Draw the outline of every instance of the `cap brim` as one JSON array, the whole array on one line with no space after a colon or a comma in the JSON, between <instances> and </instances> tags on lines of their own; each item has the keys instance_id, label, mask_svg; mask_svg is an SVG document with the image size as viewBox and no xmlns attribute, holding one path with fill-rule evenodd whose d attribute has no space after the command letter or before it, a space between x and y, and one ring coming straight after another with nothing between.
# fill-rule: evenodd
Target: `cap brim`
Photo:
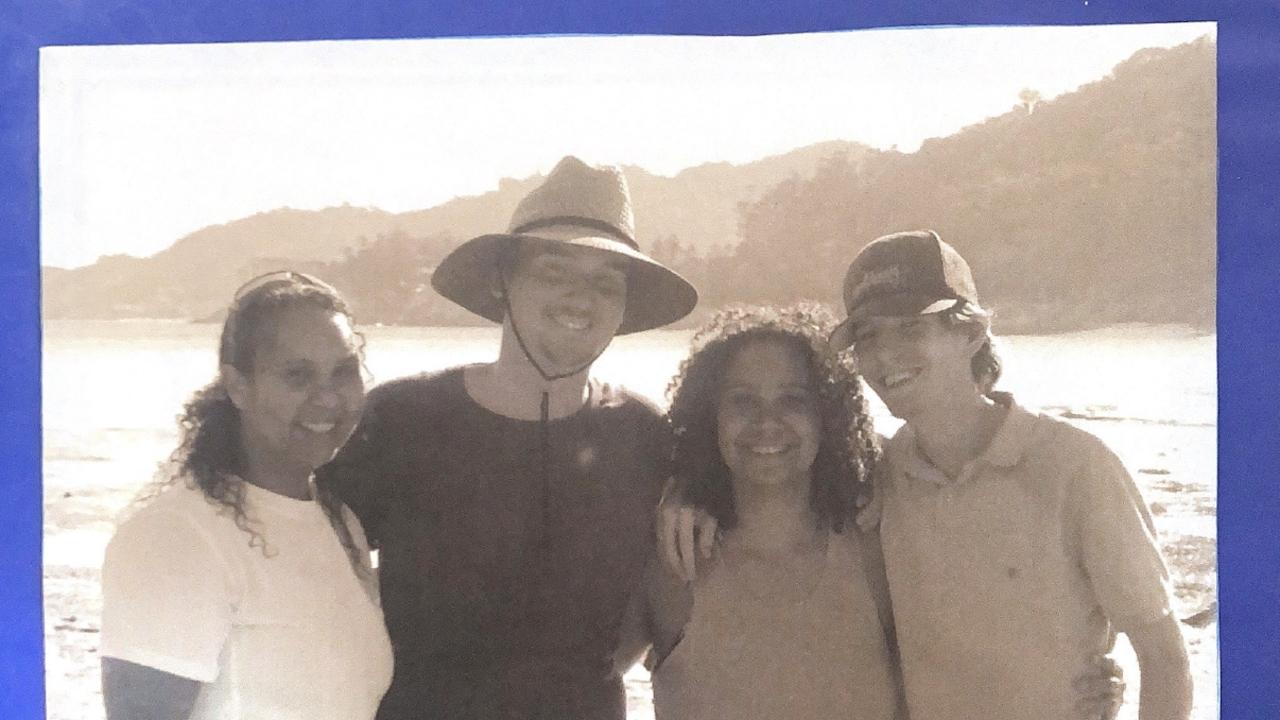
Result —
<instances>
[{"instance_id":1,"label":"cap brim","mask_svg":"<svg viewBox=\"0 0 1280 720\"><path fill-rule=\"evenodd\" d=\"M627 290L623 320L616 334L620 335L665 326L688 315L697 304L698 294L693 285L671 269L624 243L612 238L590 235L569 238L532 235L492 234L477 237L465 242L449 254L433 272L431 286L444 297L472 312L494 322L503 322L504 305L490 290L502 249L512 243L523 242L586 247L617 254L629 260Z\"/></svg>"},{"instance_id":2,"label":"cap brim","mask_svg":"<svg viewBox=\"0 0 1280 720\"><path fill-rule=\"evenodd\" d=\"M837 352L843 351L853 344L854 336L854 327L857 321L853 318L847 318L834 328L828 339L829 344L832 349Z\"/></svg>"},{"instance_id":3,"label":"cap brim","mask_svg":"<svg viewBox=\"0 0 1280 720\"><path fill-rule=\"evenodd\" d=\"M961 301L953 296L940 298L936 295L913 293L892 293L871 298L860 303L850 312L850 316L856 318L879 317L900 317L929 314L946 310Z\"/></svg>"},{"instance_id":4,"label":"cap brim","mask_svg":"<svg viewBox=\"0 0 1280 720\"><path fill-rule=\"evenodd\" d=\"M879 297L861 303L831 333L828 340L831 347L837 351L841 351L853 345L857 323L872 317L906 317L931 314L946 311L962 301L956 298L941 298L911 293L901 293Z\"/></svg>"}]
</instances>

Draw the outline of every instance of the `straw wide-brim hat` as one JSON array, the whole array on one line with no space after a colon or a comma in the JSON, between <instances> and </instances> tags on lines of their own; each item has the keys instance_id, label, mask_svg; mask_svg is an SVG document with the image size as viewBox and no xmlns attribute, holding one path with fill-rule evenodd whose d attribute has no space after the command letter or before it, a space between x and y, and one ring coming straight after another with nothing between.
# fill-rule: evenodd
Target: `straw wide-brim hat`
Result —
<instances>
[{"instance_id":1,"label":"straw wide-brim hat","mask_svg":"<svg viewBox=\"0 0 1280 720\"><path fill-rule=\"evenodd\" d=\"M695 287L677 273L639 250L635 237L634 222L627 182L619 167L591 167L574 157L566 157L557 164L542 185L530 192L516 207L506 233L486 234L467 241L447 255L432 275L431 284L441 295L464 308L494 322L502 322L506 305L491 292L503 251L516 243L580 246L615 253L628 261L627 292L623 319L617 334L626 334L664 326L689 314L699 299Z\"/></svg>"}]
</instances>

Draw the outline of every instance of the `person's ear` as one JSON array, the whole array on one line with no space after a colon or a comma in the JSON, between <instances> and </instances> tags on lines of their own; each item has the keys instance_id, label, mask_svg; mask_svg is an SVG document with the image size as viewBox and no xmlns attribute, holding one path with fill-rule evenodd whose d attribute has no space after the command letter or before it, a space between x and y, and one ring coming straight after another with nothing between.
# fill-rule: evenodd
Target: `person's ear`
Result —
<instances>
[{"instance_id":1,"label":"person's ear","mask_svg":"<svg viewBox=\"0 0 1280 720\"><path fill-rule=\"evenodd\" d=\"M508 246L498 253L496 260L492 265L488 277L489 293L495 299L501 301L509 295L508 289L512 280L514 262L517 249L513 246Z\"/></svg>"},{"instance_id":2,"label":"person's ear","mask_svg":"<svg viewBox=\"0 0 1280 720\"><path fill-rule=\"evenodd\" d=\"M230 364L224 364L219 367L221 381L235 407L242 410L248 402L248 380L240 371Z\"/></svg>"}]
</instances>

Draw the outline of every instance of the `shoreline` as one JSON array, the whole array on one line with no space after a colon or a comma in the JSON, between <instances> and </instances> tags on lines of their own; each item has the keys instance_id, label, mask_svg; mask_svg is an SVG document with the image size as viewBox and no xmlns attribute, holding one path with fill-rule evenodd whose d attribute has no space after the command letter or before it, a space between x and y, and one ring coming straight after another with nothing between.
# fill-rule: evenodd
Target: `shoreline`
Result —
<instances>
[{"instance_id":1,"label":"shoreline","mask_svg":"<svg viewBox=\"0 0 1280 720\"><path fill-rule=\"evenodd\" d=\"M1084 334L1102 332L1128 332L1140 335L1161 333L1203 338L1217 336L1216 324L1200 324L1184 322L1127 321L1089 323L1057 323L1026 320L1012 322L1002 319L997 311L993 318L993 328L999 331L997 337L1051 336ZM220 316L201 318L157 317L41 317L46 326L51 323L111 323L140 325L149 324L161 324L173 326L220 326L223 320ZM480 330L496 327L490 321L472 323L403 324L376 322L363 323L370 327L407 330L424 329L446 330L451 329ZM658 331L696 331L720 307L706 310L695 310L696 321L682 320L665 327ZM827 305L837 318L843 314Z\"/></svg>"}]
</instances>

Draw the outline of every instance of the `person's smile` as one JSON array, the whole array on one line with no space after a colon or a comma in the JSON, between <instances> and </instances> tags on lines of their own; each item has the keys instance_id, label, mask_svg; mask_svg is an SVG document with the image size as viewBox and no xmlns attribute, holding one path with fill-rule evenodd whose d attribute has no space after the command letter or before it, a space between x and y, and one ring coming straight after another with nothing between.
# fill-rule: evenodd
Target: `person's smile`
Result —
<instances>
[{"instance_id":1,"label":"person's smile","mask_svg":"<svg viewBox=\"0 0 1280 720\"><path fill-rule=\"evenodd\" d=\"M561 306L551 308L547 313L547 317L556 325L569 331L586 333L590 331L594 324L594 318L592 313L579 309Z\"/></svg>"},{"instance_id":2,"label":"person's smile","mask_svg":"<svg viewBox=\"0 0 1280 720\"><path fill-rule=\"evenodd\" d=\"M741 348L727 364L717 408L717 428L722 458L737 482L771 485L808 481L808 474L817 452L820 430L807 362L801 351L787 340L763 339L750 342Z\"/></svg>"},{"instance_id":3,"label":"person's smile","mask_svg":"<svg viewBox=\"0 0 1280 720\"><path fill-rule=\"evenodd\" d=\"M887 390L895 390L904 387L913 381L923 371L919 368L912 368L907 370L897 371L888 374L880 378L878 382L884 386Z\"/></svg>"}]
</instances>

